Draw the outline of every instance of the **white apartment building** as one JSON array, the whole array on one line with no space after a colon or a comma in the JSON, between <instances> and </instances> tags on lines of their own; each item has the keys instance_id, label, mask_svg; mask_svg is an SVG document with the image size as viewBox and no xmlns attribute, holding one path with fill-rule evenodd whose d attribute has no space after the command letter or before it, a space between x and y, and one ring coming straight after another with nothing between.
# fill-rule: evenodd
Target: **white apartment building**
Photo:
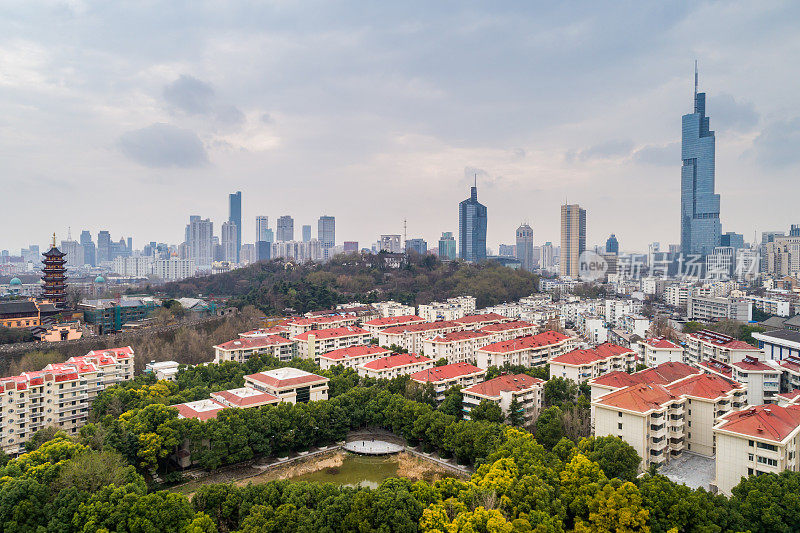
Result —
<instances>
[{"instance_id":1,"label":"white apartment building","mask_svg":"<svg viewBox=\"0 0 800 533\"><path fill-rule=\"evenodd\" d=\"M575 323L577 332L590 344L600 344L608 341L608 330L603 319L595 315L581 313L577 315L577 319Z\"/></svg>"},{"instance_id":2,"label":"white apartment building","mask_svg":"<svg viewBox=\"0 0 800 533\"><path fill-rule=\"evenodd\" d=\"M636 352L631 349L609 343L604 343L590 349L578 349L553 358L549 361L550 378L560 377L569 379L577 383L581 383L610 372L618 371L629 372L635 368L636 358Z\"/></svg>"},{"instance_id":3,"label":"white apartment building","mask_svg":"<svg viewBox=\"0 0 800 533\"><path fill-rule=\"evenodd\" d=\"M703 330L686 335L686 363L695 364L708 360L714 360L729 364L741 361L748 357L759 359L764 359L763 351L747 343L723 334L708 330Z\"/></svg>"},{"instance_id":4,"label":"white apartment building","mask_svg":"<svg viewBox=\"0 0 800 533\"><path fill-rule=\"evenodd\" d=\"M595 309L594 314L599 314L608 323L617 326L621 318L627 315L635 315L641 312L642 306L642 302L634 299L621 300L615 299L608 299L599 303L599 305L595 305Z\"/></svg>"},{"instance_id":5,"label":"white apartment building","mask_svg":"<svg viewBox=\"0 0 800 533\"><path fill-rule=\"evenodd\" d=\"M320 354L327 353L338 349L356 345L369 344L372 335L364 329L352 326L338 328L310 330L290 338L297 342L298 352L297 352L300 357L316 360Z\"/></svg>"},{"instance_id":6,"label":"white apartment building","mask_svg":"<svg viewBox=\"0 0 800 533\"><path fill-rule=\"evenodd\" d=\"M152 271L154 276L165 281L177 281L194 276L197 272L197 267L194 259L181 259L177 257L173 257L168 259L158 259L153 262Z\"/></svg>"},{"instance_id":7,"label":"white apartment building","mask_svg":"<svg viewBox=\"0 0 800 533\"><path fill-rule=\"evenodd\" d=\"M477 330L489 325L502 323L511 321L511 319L495 313L490 313L486 314L480 314L468 315L458 319L455 319L454 322L461 324L464 330Z\"/></svg>"},{"instance_id":8,"label":"white apartment building","mask_svg":"<svg viewBox=\"0 0 800 533\"><path fill-rule=\"evenodd\" d=\"M526 321L520 321L515 321L492 324L482 327L479 331L483 333L489 334L491 338L491 342L499 342L513 339L519 337L533 335L537 333L538 329L536 325Z\"/></svg>"},{"instance_id":9,"label":"white apartment building","mask_svg":"<svg viewBox=\"0 0 800 533\"><path fill-rule=\"evenodd\" d=\"M646 365L651 367L659 365L666 362L685 362L684 349L679 345L663 337L647 339L639 343L640 355L642 362Z\"/></svg>"},{"instance_id":10,"label":"white apartment building","mask_svg":"<svg viewBox=\"0 0 800 533\"><path fill-rule=\"evenodd\" d=\"M687 285L669 285L664 290L664 299L667 304L674 307L683 308L687 307L689 295L692 293L692 287Z\"/></svg>"},{"instance_id":11,"label":"white apartment building","mask_svg":"<svg viewBox=\"0 0 800 533\"><path fill-rule=\"evenodd\" d=\"M645 294L657 297L661 297L664 292L666 285L666 279L659 277L643 277L640 281L641 291Z\"/></svg>"},{"instance_id":12,"label":"white apartment building","mask_svg":"<svg viewBox=\"0 0 800 533\"><path fill-rule=\"evenodd\" d=\"M408 325L424 323L426 321L413 313L410 315L401 315L377 318L372 320L367 321L362 324L362 328L368 331L374 338L378 337L379 332L390 327L404 326Z\"/></svg>"},{"instance_id":13,"label":"white apartment building","mask_svg":"<svg viewBox=\"0 0 800 533\"><path fill-rule=\"evenodd\" d=\"M372 304L378 311L381 318L400 316L416 315L416 309L412 306L405 305L394 301L385 301Z\"/></svg>"},{"instance_id":14,"label":"white apartment building","mask_svg":"<svg viewBox=\"0 0 800 533\"><path fill-rule=\"evenodd\" d=\"M54 426L68 434L74 434L87 422L91 404L101 390L133 378L134 354L130 347L92 351L84 356L68 358L67 362L47 365L43 370L0 379L0 449L11 456L25 452L24 444L37 431L47 426Z\"/></svg>"},{"instance_id":15,"label":"white apartment building","mask_svg":"<svg viewBox=\"0 0 800 533\"><path fill-rule=\"evenodd\" d=\"M453 321L439 321L437 322L429 322L400 326L390 327L380 331L378 336L380 345L388 347L394 345L413 353L418 353L424 349L424 343L425 339L438 335L442 335L457 331L461 331L465 328L460 324Z\"/></svg>"},{"instance_id":16,"label":"white apartment building","mask_svg":"<svg viewBox=\"0 0 800 533\"><path fill-rule=\"evenodd\" d=\"M242 337L214 346L215 354L214 363L218 364L227 361L234 361L240 363L246 362L255 354L275 357L283 361L288 361L297 355L297 343L278 335L269 335L266 336Z\"/></svg>"},{"instance_id":17,"label":"white apartment building","mask_svg":"<svg viewBox=\"0 0 800 533\"><path fill-rule=\"evenodd\" d=\"M468 388L483 381L487 371L467 363L459 362L438 367L434 367L419 371L411 374L411 380L424 385L429 384L433 385L436 395L436 399L438 403L444 401L446 391L455 386L462 388Z\"/></svg>"},{"instance_id":18,"label":"white apartment building","mask_svg":"<svg viewBox=\"0 0 800 533\"><path fill-rule=\"evenodd\" d=\"M626 332L640 337L645 338L650 327L651 323L649 319L640 315L623 315L617 322L619 328Z\"/></svg>"},{"instance_id":19,"label":"white apartment building","mask_svg":"<svg viewBox=\"0 0 800 533\"><path fill-rule=\"evenodd\" d=\"M716 446L715 471L716 478L712 485L725 495L731 495L733 487L739 484L742 478L767 473L779 473L786 470L796 471L800 470L800 459L797 454L800 447L800 405L760 405L723 415L713 429Z\"/></svg>"},{"instance_id":20,"label":"white apartment building","mask_svg":"<svg viewBox=\"0 0 800 533\"><path fill-rule=\"evenodd\" d=\"M290 320L285 323L285 327L289 328L289 337L293 337L312 330L340 328L351 326L357 326L359 319L353 315L335 315L331 316L320 316L308 318L295 318Z\"/></svg>"},{"instance_id":21,"label":"white apartment building","mask_svg":"<svg viewBox=\"0 0 800 533\"><path fill-rule=\"evenodd\" d=\"M518 319L525 307L519 303L504 303L498 305L485 308L479 311L480 314L487 314L489 313L498 314L507 318L514 319Z\"/></svg>"},{"instance_id":22,"label":"white apartment building","mask_svg":"<svg viewBox=\"0 0 800 533\"><path fill-rule=\"evenodd\" d=\"M335 366L341 366L348 368L356 369L360 365L370 361L391 355L391 351L376 345L357 345L343 348L319 355L319 365L322 370L327 370Z\"/></svg>"},{"instance_id":23,"label":"white apartment building","mask_svg":"<svg viewBox=\"0 0 800 533\"><path fill-rule=\"evenodd\" d=\"M328 400L328 378L291 367L284 367L276 369L244 376L245 386L278 397L280 401L292 403L306 403L310 401Z\"/></svg>"},{"instance_id":24,"label":"white apartment building","mask_svg":"<svg viewBox=\"0 0 800 533\"><path fill-rule=\"evenodd\" d=\"M403 375L411 374L434 367L434 360L430 358L412 353L405 354L395 354L368 362L358 366L358 374L362 377L369 377L379 379L391 379Z\"/></svg>"},{"instance_id":25,"label":"white apartment building","mask_svg":"<svg viewBox=\"0 0 800 533\"><path fill-rule=\"evenodd\" d=\"M771 331L752 333L752 337L757 341L767 360L781 361L792 360L796 362L800 361L800 332L783 329Z\"/></svg>"},{"instance_id":26,"label":"white apartment building","mask_svg":"<svg viewBox=\"0 0 800 533\"><path fill-rule=\"evenodd\" d=\"M695 320L710 321L721 318L735 320L743 322L748 322L752 320L752 302L744 299L713 296L698 296L690 295L687 302L687 315L689 319Z\"/></svg>"},{"instance_id":27,"label":"white apartment building","mask_svg":"<svg viewBox=\"0 0 800 533\"><path fill-rule=\"evenodd\" d=\"M476 299L470 295L447 299L446 302L432 302L429 304L420 305L417 314L428 322L433 322L439 320L455 320L474 313L476 308Z\"/></svg>"},{"instance_id":28,"label":"white apartment building","mask_svg":"<svg viewBox=\"0 0 800 533\"><path fill-rule=\"evenodd\" d=\"M505 374L462 390L464 419L469 420L469 414L471 410L485 400L498 404L505 415L509 417L512 401L516 400L523 415L524 425L530 425L537 418L542 406L544 381L524 374Z\"/></svg>"},{"instance_id":29,"label":"white apartment building","mask_svg":"<svg viewBox=\"0 0 800 533\"><path fill-rule=\"evenodd\" d=\"M476 359L475 355L477 349L483 347L491 342L491 335L477 331L456 331L449 333L443 334L428 338L423 341L423 353L427 356L437 360L444 357L448 363L472 362Z\"/></svg>"},{"instance_id":30,"label":"white apartment building","mask_svg":"<svg viewBox=\"0 0 800 533\"><path fill-rule=\"evenodd\" d=\"M594 435L599 436L617 436L633 447L643 459L640 469L645 469L652 464L661 465L685 450L710 457L715 454L713 427L720 415L746 407L746 388L742 385L712 374L699 374L687 377L667 386L657 384L641 383L605 394L592 402L595 409Z\"/></svg>"},{"instance_id":31,"label":"white apartment building","mask_svg":"<svg viewBox=\"0 0 800 533\"><path fill-rule=\"evenodd\" d=\"M772 297L744 296L744 299L750 301L755 308L769 314L784 317L791 317L792 302L789 300Z\"/></svg>"},{"instance_id":32,"label":"white apartment building","mask_svg":"<svg viewBox=\"0 0 800 533\"><path fill-rule=\"evenodd\" d=\"M157 380L172 381L176 381L179 367L179 363L175 361L162 361L160 362L152 361L145 365L144 373L149 373L154 375Z\"/></svg>"},{"instance_id":33,"label":"white apartment building","mask_svg":"<svg viewBox=\"0 0 800 533\"><path fill-rule=\"evenodd\" d=\"M481 368L487 369L491 366L502 367L507 364L532 367L545 365L552 358L563 354L573 349L578 339L553 331L546 331L535 335L521 337L493 343L476 350L476 365Z\"/></svg>"},{"instance_id":34,"label":"white apartment building","mask_svg":"<svg viewBox=\"0 0 800 533\"><path fill-rule=\"evenodd\" d=\"M766 364L753 357L747 357L741 361L729 364L714 360L703 361L696 366L705 372L723 377L741 383L747 387L747 404L752 405L759 405L769 403L777 403L780 389L782 369L778 366L774 367Z\"/></svg>"},{"instance_id":35,"label":"white apartment building","mask_svg":"<svg viewBox=\"0 0 800 533\"><path fill-rule=\"evenodd\" d=\"M149 256L134 257L118 256L112 261L112 270L118 275L130 277L147 277L153 273L153 257Z\"/></svg>"}]
</instances>

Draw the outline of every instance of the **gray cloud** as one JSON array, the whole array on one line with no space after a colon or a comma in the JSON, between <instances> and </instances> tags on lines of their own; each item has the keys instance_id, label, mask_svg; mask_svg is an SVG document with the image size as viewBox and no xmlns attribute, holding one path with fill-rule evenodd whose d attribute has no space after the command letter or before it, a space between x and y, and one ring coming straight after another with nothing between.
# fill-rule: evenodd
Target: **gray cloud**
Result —
<instances>
[{"instance_id":1,"label":"gray cloud","mask_svg":"<svg viewBox=\"0 0 800 533\"><path fill-rule=\"evenodd\" d=\"M118 141L118 145L123 154L133 161L145 166L155 168L165 168L170 167L191 168L205 165L208 161L206 151L202 142L194 132L163 123L156 123L144 128L124 133Z\"/></svg>"},{"instance_id":2,"label":"gray cloud","mask_svg":"<svg viewBox=\"0 0 800 533\"><path fill-rule=\"evenodd\" d=\"M800 118L794 118L789 120L773 122L766 127L755 139L753 145L753 152L758 163L773 167L786 167L800 163Z\"/></svg>"},{"instance_id":3,"label":"gray cloud","mask_svg":"<svg viewBox=\"0 0 800 533\"><path fill-rule=\"evenodd\" d=\"M567 162L573 162L578 161L582 162L600 159L609 159L621 157L627 157L631 152L634 145L632 141L628 140L610 140L579 151L571 150L564 155Z\"/></svg>"},{"instance_id":4,"label":"gray cloud","mask_svg":"<svg viewBox=\"0 0 800 533\"><path fill-rule=\"evenodd\" d=\"M211 111L214 94L213 88L208 84L192 76L186 75L181 75L178 79L164 87L163 92L164 99L172 106L190 114L205 114Z\"/></svg>"},{"instance_id":5,"label":"gray cloud","mask_svg":"<svg viewBox=\"0 0 800 533\"><path fill-rule=\"evenodd\" d=\"M712 117L712 128L723 131L730 130L744 132L750 131L757 126L759 119L759 114L755 109L755 105L751 102L737 101L731 94L722 93L717 96L709 96L708 112Z\"/></svg>"},{"instance_id":6,"label":"gray cloud","mask_svg":"<svg viewBox=\"0 0 800 533\"><path fill-rule=\"evenodd\" d=\"M633 154L633 160L638 163L642 164L658 166L675 166L680 164L680 144L677 142L661 145L647 145L636 150Z\"/></svg>"}]
</instances>

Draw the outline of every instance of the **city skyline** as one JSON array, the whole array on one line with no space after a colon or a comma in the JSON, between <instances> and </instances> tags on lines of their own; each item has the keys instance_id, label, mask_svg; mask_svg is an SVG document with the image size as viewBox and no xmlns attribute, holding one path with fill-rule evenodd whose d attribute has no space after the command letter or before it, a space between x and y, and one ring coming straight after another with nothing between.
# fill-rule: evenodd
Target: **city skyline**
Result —
<instances>
[{"instance_id":1,"label":"city skyline","mask_svg":"<svg viewBox=\"0 0 800 533\"><path fill-rule=\"evenodd\" d=\"M559 239L558 206L566 201L579 203L593 214L587 241L598 244L614 232L627 250L644 249L649 241L679 243L680 115L686 111L693 60L699 58L717 138L717 194L723 196L722 226L751 240L755 232L785 229L793 222L790 196L770 194L791 185L800 161L795 149L800 133L794 71L782 67L800 61L793 24L800 14L796 5L773 6L688 4L626 10L625 17L609 6L591 5L577 13L558 6L499 6L396 12L386 7L361 14L348 3L338 11L323 6L313 17L303 7L210 7L189 22L180 6L167 9L171 34L154 33L145 48L115 21L144 21L148 12L135 6L111 6L103 13L90 3L48 10L23 7L0 20L0 45L7 63L0 85L0 109L9 127L1 130L4 202L0 222L7 225L24 217L32 197L47 215L25 224L25 231L4 236L2 247L13 251L34 242L43 245L55 229L62 239L67 226L134 237L134 242L179 242L188 215L200 213L220 226L229 213L220 198L234 190L244 191L242 242L254 242L254 216L291 213L298 222L314 224L321 212L337 216L340 237L369 244L381 233L398 233L407 218L409 235L436 242L442 231L458 231L452 211L441 207L460 201L463 189L477 172L483 202L494 212L488 235L489 247L511 242L519 220L529 220L538 244ZM117 218L120 202L146 211L142 217ZM382 228L365 228L361 218L381 218ZM177 36L186 37L187 47L166 46ZM227 24L241 25L239 38L226 33ZM68 14L68 31L58 32L64 14ZM343 216L358 205L360 216Z\"/></svg>"}]
</instances>

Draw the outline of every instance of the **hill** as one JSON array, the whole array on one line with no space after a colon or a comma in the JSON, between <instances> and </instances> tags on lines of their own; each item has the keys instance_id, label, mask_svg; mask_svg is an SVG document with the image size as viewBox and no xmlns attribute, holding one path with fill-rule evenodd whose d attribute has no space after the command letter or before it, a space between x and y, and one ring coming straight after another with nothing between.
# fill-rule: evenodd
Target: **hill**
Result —
<instances>
[{"instance_id":1,"label":"hill","mask_svg":"<svg viewBox=\"0 0 800 533\"><path fill-rule=\"evenodd\" d=\"M174 298L186 296L227 296L232 298L231 304L240 307L252 305L267 313L282 313L288 308L301 312L333 307L337 304L355 300L367 303L389 299L416 305L459 295L469 294L476 297L478 308L518 299L536 292L539 277L528 272L507 268L493 262L474 264L459 261L443 262L432 256L409 255L406 262L397 269L388 265L386 254L368 255L352 254L337 256L326 263L313 263L299 264L280 259L258 263L226 273L187 279L151 289L157 293Z\"/></svg>"}]
</instances>

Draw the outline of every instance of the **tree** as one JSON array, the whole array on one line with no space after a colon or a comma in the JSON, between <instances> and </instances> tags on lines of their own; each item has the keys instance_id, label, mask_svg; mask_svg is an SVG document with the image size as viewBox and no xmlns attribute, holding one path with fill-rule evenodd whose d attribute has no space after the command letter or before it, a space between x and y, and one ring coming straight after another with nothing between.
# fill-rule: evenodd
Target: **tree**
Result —
<instances>
[{"instance_id":1,"label":"tree","mask_svg":"<svg viewBox=\"0 0 800 533\"><path fill-rule=\"evenodd\" d=\"M571 401L578 393L578 388L574 381L566 378L558 377L554 377L546 382L544 388L544 402L546 406L553 406L560 405L567 401Z\"/></svg>"},{"instance_id":2,"label":"tree","mask_svg":"<svg viewBox=\"0 0 800 533\"><path fill-rule=\"evenodd\" d=\"M764 474L743 479L741 483L732 489L731 508L742 515L745 528L756 533L774 532L779 533L800 531L800 472L785 471L779 474Z\"/></svg>"},{"instance_id":3,"label":"tree","mask_svg":"<svg viewBox=\"0 0 800 533\"><path fill-rule=\"evenodd\" d=\"M439 409L442 413L454 416L457 420L461 420L463 413L463 395L461 392L460 387L454 386L445 391L445 399L439 407Z\"/></svg>"},{"instance_id":4,"label":"tree","mask_svg":"<svg viewBox=\"0 0 800 533\"><path fill-rule=\"evenodd\" d=\"M589 514L588 519L580 518L576 520L575 533L606 533L610 532L627 533L633 533L637 532L650 533L650 529L647 525L649 514L642 506L642 499L635 485L629 481L616 488L611 484L606 485L589 501Z\"/></svg>"},{"instance_id":5,"label":"tree","mask_svg":"<svg viewBox=\"0 0 800 533\"><path fill-rule=\"evenodd\" d=\"M541 443L546 449L552 449L564 435L564 428L562 418L562 410L555 406L547 409L542 412L537 419L535 425L535 434L537 441Z\"/></svg>"},{"instance_id":6,"label":"tree","mask_svg":"<svg viewBox=\"0 0 800 533\"><path fill-rule=\"evenodd\" d=\"M626 481L633 481L636 477L641 459L633 447L617 437L612 436L582 438L577 449L589 459L599 464L606 476L610 478L616 477Z\"/></svg>"},{"instance_id":7,"label":"tree","mask_svg":"<svg viewBox=\"0 0 800 533\"><path fill-rule=\"evenodd\" d=\"M524 407L520 403L515 396L510 403L509 406L508 422L513 426L517 427L521 427L524 423L525 419L524 414Z\"/></svg>"},{"instance_id":8,"label":"tree","mask_svg":"<svg viewBox=\"0 0 800 533\"><path fill-rule=\"evenodd\" d=\"M437 359L434 363L434 367L437 367L446 366L448 363L447 359L444 357Z\"/></svg>"},{"instance_id":9,"label":"tree","mask_svg":"<svg viewBox=\"0 0 800 533\"><path fill-rule=\"evenodd\" d=\"M495 423L502 423L505 417L504 416L500 405L492 401L484 399L480 403L480 404L472 408L470 412L470 419L478 421L482 420Z\"/></svg>"}]
</instances>

